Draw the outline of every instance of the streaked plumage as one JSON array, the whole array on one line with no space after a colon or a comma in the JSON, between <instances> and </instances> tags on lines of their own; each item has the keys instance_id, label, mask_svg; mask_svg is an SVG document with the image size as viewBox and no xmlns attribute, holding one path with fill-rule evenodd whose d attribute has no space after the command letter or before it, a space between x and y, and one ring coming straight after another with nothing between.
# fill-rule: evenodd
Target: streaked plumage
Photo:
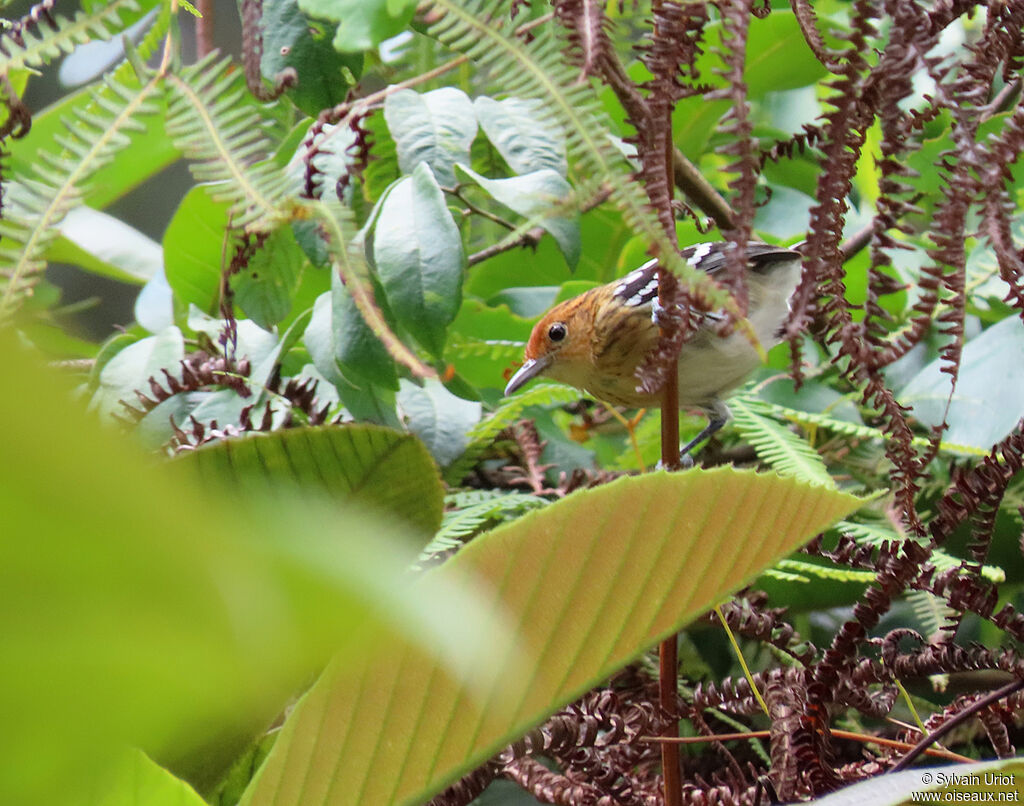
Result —
<instances>
[{"instance_id":1,"label":"streaked plumage","mask_svg":"<svg viewBox=\"0 0 1024 806\"><path fill-rule=\"evenodd\" d=\"M620 279L555 306L535 325L525 350L524 363L510 381L504 393L511 394L529 380L542 375L581 388L597 398L613 404L634 407L660 407L661 396L638 394L636 370L658 342L659 330L652 317L654 302L657 298L657 260L652 260ZM720 397L740 384L759 363L759 354L740 330L722 338L712 326L722 317L713 312L702 315L703 322L682 347L679 358L679 400L682 407L706 410L712 425L723 423L729 414ZM788 302L800 278L801 258L797 251L753 242L747 246L748 320L765 350L777 342L777 332L788 314ZM684 249L680 255L694 266L712 275L725 265L724 243L703 243Z\"/></svg>"}]
</instances>

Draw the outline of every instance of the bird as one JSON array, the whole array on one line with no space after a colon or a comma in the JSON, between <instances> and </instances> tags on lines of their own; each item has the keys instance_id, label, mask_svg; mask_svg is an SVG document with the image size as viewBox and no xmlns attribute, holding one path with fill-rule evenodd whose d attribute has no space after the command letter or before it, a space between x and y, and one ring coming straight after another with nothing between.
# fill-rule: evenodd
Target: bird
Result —
<instances>
[{"instance_id":1,"label":"bird","mask_svg":"<svg viewBox=\"0 0 1024 806\"><path fill-rule=\"evenodd\" d=\"M524 352L524 363L511 377L503 393L508 397L532 379L542 376L574 386L604 402L632 408L660 407L662 395L639 392L636 371L659 341L658 310L658 261L656 257L623 277L551 307L534 326ZM741 384L761 362L761 356L746 334L737 329L723 336L715 328L724 318L724 313L714 311L701 313L695 330L681 348L678 361L679 407L703 411L708 425L679 452L684 456L723 427L732 416L722 396ZM780 340L780 330L788 315L790 299L799 282L802 270L801 253L787 248L753 242L746 245L747 318L761 345L766 349ZM728 242L708 242L686 247L679 253L691 266L714 277L726 265Z\"/></svg>"}]
</instances>

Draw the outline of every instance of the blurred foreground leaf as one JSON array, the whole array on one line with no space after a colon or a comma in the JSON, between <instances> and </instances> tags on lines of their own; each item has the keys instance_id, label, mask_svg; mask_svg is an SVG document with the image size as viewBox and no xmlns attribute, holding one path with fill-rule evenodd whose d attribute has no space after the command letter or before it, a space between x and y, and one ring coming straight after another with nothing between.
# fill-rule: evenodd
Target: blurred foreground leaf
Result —
<instances>
[{"instance_id":1,"label":"blurred foreground leaf","mask_svg":"<svg viewBox=\"0 0 1024 806\"><path fill-rule=\"evenodd\" d=\"M160 465L70 403L67 385L39 368L40 358L16 345L11 333L0 332L0 351L8 361L8 393L0 397L0 416L12 426L0 432L0 511L4 512L0 559L0 707L5 723L0 745L0 803L60 806L100 787L125 745L136 745L163 762L201 757L213 740L266 725L334 652L356 665L373 644L395 631L452 659L462 669L487 669L487 658L506 654L494 644L508 632L472 619L488 611L449 587L435 600L423 585L410 589L402 570L408 557L394 547L399 527L357 511L339 512L317 500L285 495L260 496L208 483L205 489ZM456 643L471 653L456 658Z\"/></svg>"}]
</instances>

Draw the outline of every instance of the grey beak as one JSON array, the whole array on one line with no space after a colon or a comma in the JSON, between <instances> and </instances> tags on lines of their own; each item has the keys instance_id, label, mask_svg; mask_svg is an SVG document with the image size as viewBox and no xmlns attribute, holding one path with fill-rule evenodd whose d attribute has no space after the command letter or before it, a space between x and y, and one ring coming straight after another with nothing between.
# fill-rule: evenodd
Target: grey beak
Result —
<instances>
[{"instance_id":1,"label":"grey beak","mask_svg":"<svg viewBox=\"0 0 1024 806\"><path fill-rule=\"evenodd\" d=\"M505 396L510 395L522 387L525 383L543 373L551 363L551 359L547 355L540 358L527 360L511 378L504 391Z\"/></svg>"}]
</instances>

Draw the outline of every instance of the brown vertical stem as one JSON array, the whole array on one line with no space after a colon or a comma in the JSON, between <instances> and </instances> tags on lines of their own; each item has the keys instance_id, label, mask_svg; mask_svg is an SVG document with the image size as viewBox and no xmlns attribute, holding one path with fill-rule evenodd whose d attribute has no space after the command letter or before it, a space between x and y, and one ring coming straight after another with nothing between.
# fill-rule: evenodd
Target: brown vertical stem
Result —
<instances>
[{"instance_id":1,"label":"brown vertical stem","mask_svg":"<svg viewBox=\"0 0 1024 806\"><path fill-rule=\"evenodd\" d=\"M201 59L215 48L214 39L214 0L197 0L196 7L200 15L195 21L197 55L197 59Z\"/></svg>"},{"instance_id":2,"label":"brown vertical stem","mask_svg":"<svg viewBox=\"0 0 1024 806\"><path fill-rule=\"evenodd\" d=\"M661 429L662 465L669 470L677 470L680 464L679 440L678 375L678 363L672 360L668 369L663 394ZM664 735L670 737L678 737L677 690L678 656L676 635L674 634L662 642L659 649L659 695L660 707L667 717ZM679 745L667 741L660 747L664 785L664 803L668 806L682 806Z\"/></svg>"}]
</instances>

